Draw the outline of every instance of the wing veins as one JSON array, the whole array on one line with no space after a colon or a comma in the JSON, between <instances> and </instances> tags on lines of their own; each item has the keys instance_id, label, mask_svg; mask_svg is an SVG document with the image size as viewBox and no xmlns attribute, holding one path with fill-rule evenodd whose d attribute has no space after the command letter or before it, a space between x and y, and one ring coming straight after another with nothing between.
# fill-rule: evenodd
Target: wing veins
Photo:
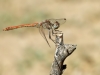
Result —
<instances>
[{"instance_id":1,"label":"wing veins","mask_svg":"<svg viewBox=\"0 0 100 75\"><path fill-rule=\"evenodd\" d=\"M46 41L50 48L50 45L45 35L42 24L39 29L39 31L41 35Z\"/></svg>"}]
</instances>

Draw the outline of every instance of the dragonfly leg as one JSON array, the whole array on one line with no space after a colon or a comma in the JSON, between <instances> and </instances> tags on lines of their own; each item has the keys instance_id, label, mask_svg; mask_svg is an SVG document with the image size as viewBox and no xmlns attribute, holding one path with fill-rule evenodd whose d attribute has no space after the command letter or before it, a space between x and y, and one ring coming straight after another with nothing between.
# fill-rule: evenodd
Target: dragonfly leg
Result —
<instances>
[{"instance_id":1,"label":"dragonfly leg","mask_svg":"<svg viewBox=\"0 0 100 75\"><path fill-rule=\"evenodd\" d=\"M62 31L56 30L52 30L52 35L54 36L58 34L62 34ZM54 31L55 31L55 32L54 33Z\"/></svg>"},{"instance_id":2,"label":"dragonfly leg","mask_svg":"<svg viewBox=\"0 0 100 75\"><path fill-rule=\"evenodd\" d=\"M51 38L51 33L49 29L49 39L50 39L56 44L55 42L56 41Z\"/></svg>"}]
</instances>

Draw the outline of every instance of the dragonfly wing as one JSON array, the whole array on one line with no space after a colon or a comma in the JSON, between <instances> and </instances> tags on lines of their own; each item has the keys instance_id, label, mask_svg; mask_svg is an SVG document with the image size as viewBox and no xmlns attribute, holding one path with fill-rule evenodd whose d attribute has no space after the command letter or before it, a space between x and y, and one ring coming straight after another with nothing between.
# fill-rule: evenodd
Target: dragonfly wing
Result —
<instances>
[{"instance_id":1,"label":"dragonfly wing","mask_svg":"<svg viewBox=\"0 0 100 75\"><path fill-rule=\"evenodd\" d=\"M66 22L66 18L63 18L59 19L48 19L50 22L54 24L56 22L58 22L60 25L65 23Z\"/></svg>"},{"instance_id":2,"label":"dragonfly wing","mask_svg":"<svg viewBox=\"0 0 100 75\"><path fill-rule=\"evenodd\" d=\"M46 37L43 26L42 25L39 27L39 31L41 35L46 41L50 48L50 45Z\"/></svg>"}]
</instances>

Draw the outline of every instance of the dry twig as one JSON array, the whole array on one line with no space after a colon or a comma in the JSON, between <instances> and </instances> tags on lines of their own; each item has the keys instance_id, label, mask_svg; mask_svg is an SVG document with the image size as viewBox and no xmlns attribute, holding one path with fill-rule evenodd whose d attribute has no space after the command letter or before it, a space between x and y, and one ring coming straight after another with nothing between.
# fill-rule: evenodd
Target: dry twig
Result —
<instances>
[{"instance_id":1,"label":"dry twig","mask_svg":"<svg viewBox=\"0 0 100 75\"><path fill-rule=\"evenodd\" d=\"M76 48L76 45L68 44L64 44L63 41L63 33L59 35L56 35L56 51L54 56L54 60L52 64L50 75L62 75L64 69L66 69L66 65L63 65L65 59L70 55L71 55Z\"/></svg>"}]
</instances>

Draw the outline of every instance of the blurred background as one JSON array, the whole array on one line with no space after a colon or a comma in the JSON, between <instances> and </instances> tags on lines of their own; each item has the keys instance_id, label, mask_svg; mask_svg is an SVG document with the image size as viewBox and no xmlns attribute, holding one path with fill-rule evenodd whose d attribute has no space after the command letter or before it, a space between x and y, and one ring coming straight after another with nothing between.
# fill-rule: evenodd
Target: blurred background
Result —
<instances>
[{"instance_id":1,"label":"blurred background","mask_svg":"<svg viewBox=\"0 0 100 75\"><path fill-rule=\"evenodd\" d=\"M40 34L38 28L32 28L34 27L26 28L21 28L9 31L2 31L2 29L8 26L13 26L23 24L30 24L35 22L39 22L39 23L46 19L57 18L57 19L61 18L65 18L68 20L64 24L60 26L59 30L61 30L64 34L64 43L67 44L77 44L77 48L73 54L67 58L65 62L63 63L67 64L67 69L65 70L63 75L100 75L100 0L0 0L0 75L49 75L51 67L52 62L54 59L55 46L53 42L52 41L48 39L49 42L51 46L51 48L50 48Z\"/></svg>"}]
</instances>

